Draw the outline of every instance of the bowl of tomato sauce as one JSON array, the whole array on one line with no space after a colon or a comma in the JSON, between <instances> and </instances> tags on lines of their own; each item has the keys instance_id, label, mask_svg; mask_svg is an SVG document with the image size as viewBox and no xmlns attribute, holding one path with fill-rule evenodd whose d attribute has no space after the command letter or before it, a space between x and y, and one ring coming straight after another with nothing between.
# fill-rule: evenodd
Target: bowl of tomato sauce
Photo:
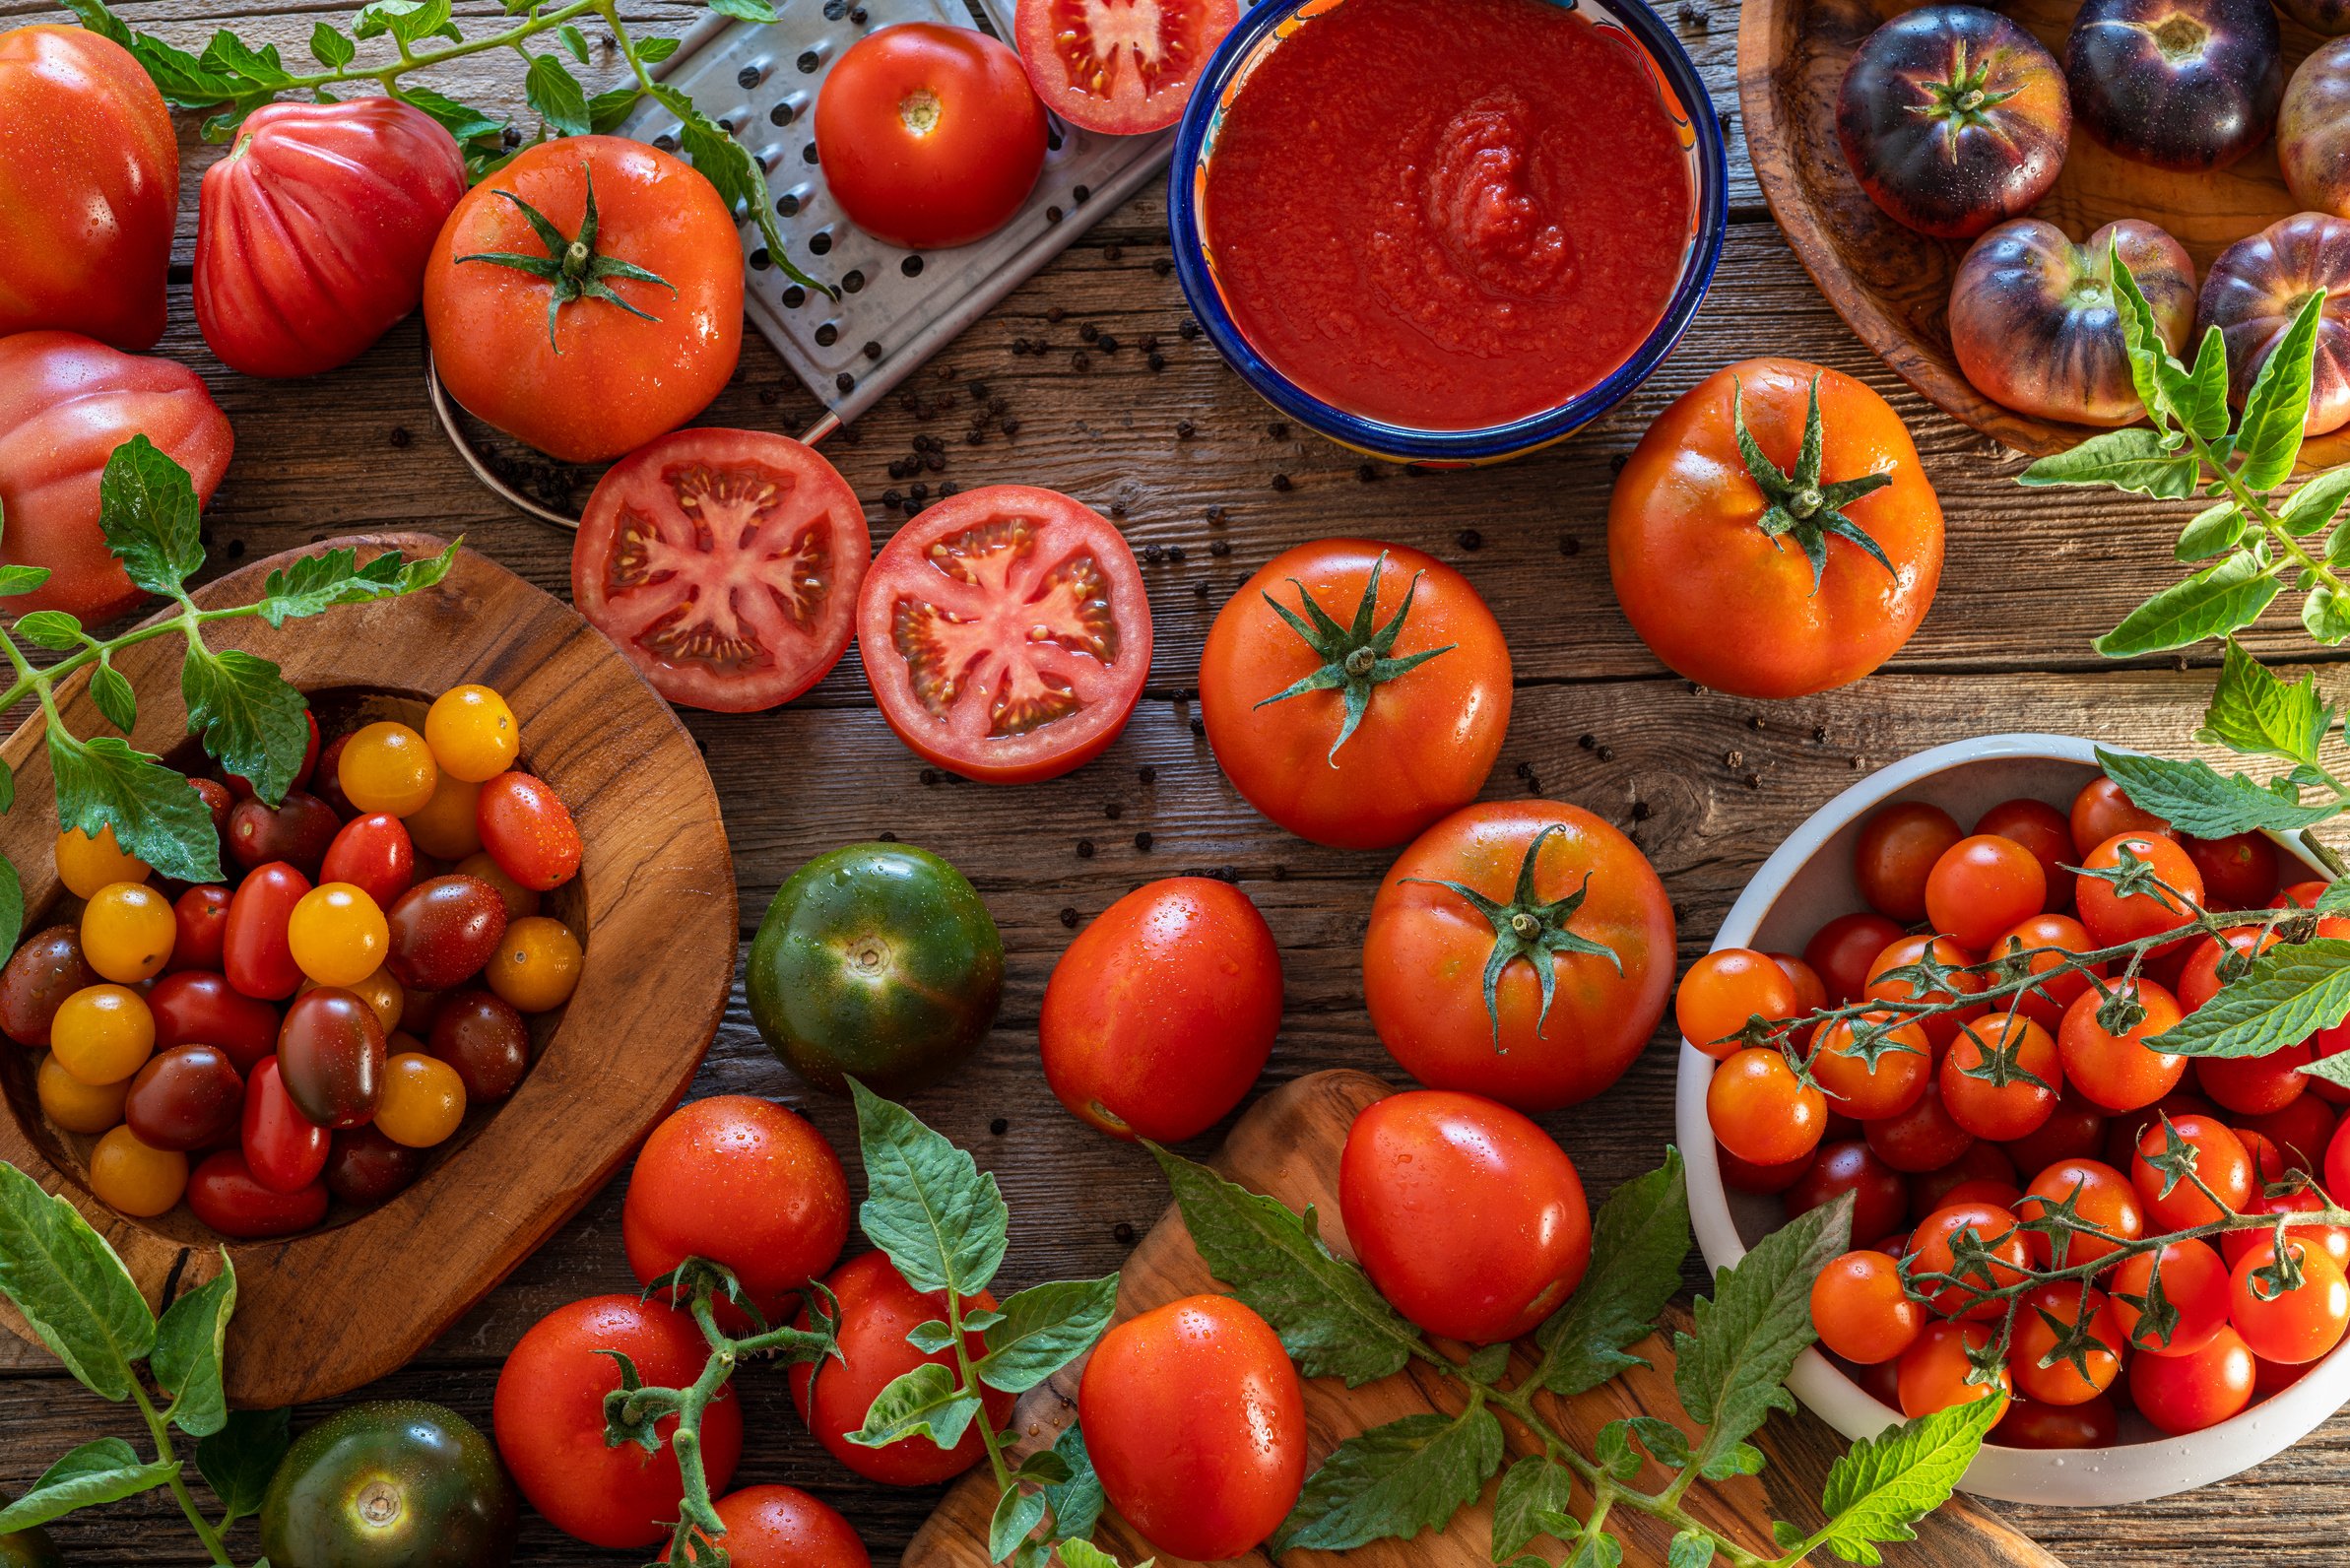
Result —
<instances>
[{"instance_id":1,"label":"bowl of tomato sauce","mask_svg":"<svg viewBox=\"0 0 2350 1568\"><path fill-rule=\"evenodd\" d=\"M1263 0L1226 35L1190 100L1171 161L1170 209L1177 273L1195 314L1221 356L1273 406L1333 439L1379 457L1442 467L1503 460L1564 437L1613 406L1653 371L1684 332L1712 278L1725 233L1727 169L1721 130L1705 89L1678 40L1641 0Z\"/></svg>"}]
</instances>

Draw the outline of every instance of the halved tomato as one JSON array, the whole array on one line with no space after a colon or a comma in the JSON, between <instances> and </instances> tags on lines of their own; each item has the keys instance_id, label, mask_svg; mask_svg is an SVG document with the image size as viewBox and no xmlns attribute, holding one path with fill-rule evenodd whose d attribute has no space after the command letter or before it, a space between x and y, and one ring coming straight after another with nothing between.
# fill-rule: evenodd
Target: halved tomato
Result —
<instances>
[{"instance_id":1,"label":"halved tomato","mask_svg":"<svg viewBox=\"0 0 2350 1568\"><path fill-rule=\"evenodd\" d=\"M1016 13L1017 47L1033 87L1048 108L1072 125L1107 134L1137 134L1158 131L1180 119L1195 84L1214 50L1238 19L1235 0L1019 0Z\"/></svg>"},{"instance_id":2,"label":"halved tomato","mask_svg":"<svg viewBox=\"0 0 2350 1568\"><path fill-rule=\"evenodd\" d=\"M613 466L598 484L579 527L571 565L575 606L673 702L719 711L751 711L774 707L806 691L840 660L852 635L856 600L871 557L871 536L855 493L826 460L799 441L767 432L692 427L657 439Z\"/></svg>"},{"instance_id":3,"label":"halved tomato","mask_svg":"<svg viewBox=\"0 0 2350 1568\"><path fill-rule=\"evenodd\" d=\"M1077 501L1050 490L997 485L962 492L922 510L882 547L859 596L858 633L867 671L883 716L906 746L934 763L982 782L1022 782L1058 776L1098 755L1124 728L1147 676L1153 638L1147 599L1134 555L1116 526Z\"/></svg>"}]
</instances>

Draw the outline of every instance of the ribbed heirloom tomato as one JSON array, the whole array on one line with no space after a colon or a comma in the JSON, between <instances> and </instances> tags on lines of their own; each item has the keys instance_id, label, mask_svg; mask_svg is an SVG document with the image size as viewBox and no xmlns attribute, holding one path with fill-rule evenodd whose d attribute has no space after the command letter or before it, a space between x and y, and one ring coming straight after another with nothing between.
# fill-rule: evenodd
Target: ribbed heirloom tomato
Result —
<instances>
[{"instance_id":1,"label":"ribbed heirloom tomato","mask_svg":"<svg viewBox=\"0 0 2350 1568\"><path fill-rule=\"evenodd\" d=\"M1295 547L1270 560L1226 603L1210 628L1200 669L1200 713L1217 762L1242 796L1278 825L1318 843L1354 848L1394 846L1475 798L1499 753L1513 701L1510 660L1500 627L1475 589L1454 569L1416 550L1356 539L1330 539Z\"/></svg>"}]
</instances>

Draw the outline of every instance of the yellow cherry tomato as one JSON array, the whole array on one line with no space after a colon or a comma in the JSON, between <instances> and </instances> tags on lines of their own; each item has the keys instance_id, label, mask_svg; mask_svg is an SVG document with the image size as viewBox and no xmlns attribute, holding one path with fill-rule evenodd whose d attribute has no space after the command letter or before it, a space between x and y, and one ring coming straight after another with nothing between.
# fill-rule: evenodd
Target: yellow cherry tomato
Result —
<instances>
[{"instance_id":1,"label":"yellow cherry tomato","mask_svg":"<svg viewBox=\"0 0 2350 1568\"><path fill-rule=\"evenodd\" d=\"M111 826L106 826L95 840L72 828L58 833L54 853L59 878L74 895L88 900L109 883L144 882L151 870L144 862L120 849Z\"/></svg>"},{"instance_id":2,"label":"yellow cherry tomato","mask_svg":"<svg viewBox=\"0 0 2350 1568\"><path fill-rule=\"evenodd\" d=\"M482 850L477 808L482 784L458 779L443 773L430 800L422 809L408 815L403 820L419 853L446 860L458 860Z\"/></svg>"},{"instance_id":3,"label":"yellow cherry tomato","mask_svg":"<svg viewBox=\"0 0 2350 1568\"><path fill-rule=\"evenodd\" d=\"M171 902L159 890L139 882L117 882L101 887L90 900L82 915L80 938L85 959L101 978L132 985L160 973L170 955L177 931Z\"/></svg>"},{"instance_id":4,"label":"yellow cherry tomato","mask_svg":"<svg viewBox=\"0 0 2350 1568\"><path fill-rule=\"evenodd\" d=\"M95 1136L121 1124L131 1081L128 1078L106 1085L87 1085L67 1072L53 1055L44 1056L36 1072L36 1093L40 1106L50 1122L65 1132Z\"/></svg>"},{"instance_id":5,"label":"yellow cherry tomato","mask_svg":"<svg viewBox=\"0 0 2350 1568\"><path fill-rule=\"evenodd\" d=\"M405 1011L407 991L385 969L380 968L359 981L339 986L365 1001L388 1036L396 1029ZM329 983L306 977L297 990L305 992Z\"/></svg>"},{"instance_id":6,"label":"yellow cherry tomato","mask_svg":"<svg viewBox=\"0 0 2350 1568\"><path fill-rule=\"evenodd\" d=\"M453 1067L428 1055L411 1052L394 1056L389 1060L373 1123L391 1141L412 1147L429 1147L444 1141L455 1132L465 1114L466 1096L463 1081Z\"/></svg>"},{"instance_id":7,"label":"yellow cherry tomato","mask_svg":"<svg viewBox=\"0 0 2350 1568\"><path fill-rule=\"evenodd\" d=\"M404 818L425 807L432 799L440 772L423 737L414 729L398 722L382 721L367 725L348 740L338 762L338 779L348 800L359 814L383 813Z\"/></svg>"},{"instance_id":8,"label":"yellow cherry tomato","mask_svg":"<svg viewBox=\"0 0 2350 1568\"><path fill-rule=\"evenodd\" d=\"M487 852L483 851L466 856L454 867L455 873L475 878L488 883L497 891L505 906L509 922L538 914L542 895L536 890L522 885L504 872Z\"/></svg>"},{"instance_id":9,"label":"yellow cherry tomato","mask_svg":"<svg viewBox=\"0 0 2350 1568\"><path fill-rule=\"evenodd\" d=\"M287 939L292 957L302 973L321 986L355 987L382 967L390 944L386 916L366 891L349 882L329 882L313 888L298 899L288 922Z\"/></svg>"},{"instance_id":10,"label":"yellow cherry tomato","mask_svg":"<svg viewBox=\"0 0 2350 1568\"><path fill-rule=\"evenodd\" d=\"M155 1038L155 1018L141 994L119 984L98 984L73 993L59 1007L51 1027L52 1054L62 1069L87 1085L115 1084L131 1078L152 1054Z\"/></svg>"},{"instance_id":11,"label":"yellow cherry tomato","mask_svg":"<svg viewBox=\"0 0 2350 1568\"><path fill-rule=\"evenodd\" d=\"M463 685L442 693L427 710L424 734L441 771L466 782L481 783L510 767L518 753L518 725L508 704L495 690L482 685Z\"/></svg>"},{"instance_id":12,"label":"yellow cherry tomato","mask_svg":"<svg viewBox=\"0 0 2350 1568\"><path fill-rule=\"evenodd\" d=\"M187 1156L182 1152L156 1148L139 1140L126 1125L108 1130L99 1140L90 1158L91 1185L98 1197L118 1211L136 1217L151 1217L164 1213L179 1202L187 1183L189 1171Z\"/></svg>"},{"instance_id":13,"label":"yellow cherry tomato","mask_svg":"<svg viewBox=\"0 0 2350 1568\"><path fill-rule=\"evenodd\" d=\"M530 1013L551 1011L567 1001L576 987L583 964L582 947L568 928L552 917L532 916L510 922L500 943L486 966L486 977L490 990L519 1012Z\"/></svg>"}]
</instances>

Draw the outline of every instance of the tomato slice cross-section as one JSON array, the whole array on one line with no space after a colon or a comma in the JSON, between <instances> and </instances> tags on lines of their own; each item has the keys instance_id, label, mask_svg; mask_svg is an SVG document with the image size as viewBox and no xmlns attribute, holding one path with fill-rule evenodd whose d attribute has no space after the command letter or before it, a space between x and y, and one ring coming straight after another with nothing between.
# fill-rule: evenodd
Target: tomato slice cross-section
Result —
<instances>
[{"instance_id":1,"label":"tomato slice cross-section","mask_svg":"<svg viewBox=\"0 0 2350 1568\"><path fill-rule=\"evenodd\" d=\"M573 550L572 582L575 604L672 702L727 712L770 708L802 693L839 661L852 634L857 597L871 555L870 535L857 498L831 465L803 443L765 432L695 428L664 436L612 467L592 495Z\"/></svg>"},{"instance_id":2,"label":"tomato slice cross-section","mask_svg":"<svg viewBox=\"0 0 2350 1568\"><path fill-rule=\"evenodd\" d=\"M859 597L858 633L869 677L885 720L906 745L927 759L976 780L1016 783L1057 776L1097 755L1123 729L1147 677L1152 638L1146 595L1133 555L1116 526L1069 496L1031 487L998 486L958 493L922 511L883 546Z\"/></svg>"},{"instance_id":3,"label":"tomato slice cross-section","mask_svg":"<svg viewBox=\"0 0 2350 1568\"><path fill-rule=\"evenodd\" d=\"M1065 120L1083 129L1112 134L1138 134L1161 130L1181 117L1200 74L1238 17L1236 0L1018 0L1015 28L1020 56L1040 99Z\"/></svg>"}]
</instances>

